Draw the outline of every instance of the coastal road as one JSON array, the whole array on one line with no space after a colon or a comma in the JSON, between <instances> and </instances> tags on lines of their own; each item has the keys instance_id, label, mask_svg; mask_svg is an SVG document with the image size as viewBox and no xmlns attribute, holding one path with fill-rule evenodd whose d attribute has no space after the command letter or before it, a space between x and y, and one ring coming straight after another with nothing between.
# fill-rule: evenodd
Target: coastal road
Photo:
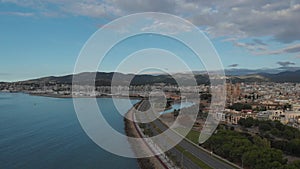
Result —
<instances>
[{"instance_id":1,"label":"coastal road","mask_svg":"<svg viewBox=\"0 0 300 169\"><path fill-rule=\"evenodd\" d=\"M189 152L199 159L200 160L209 166L216 169L235 169L232 166L214 157L210 154L203 150L199 147L195 145L184 139L178 144L178 145L184 149L184 150ZM155 126L156 127L160 129L158 130L164 131L168 129L166 125L162 123L159 119L157 119L152 122ZM150 106L148 101L147 100L143 100L139 107L140 112L141 111L144 111L148 109ZM191 164L191 161L187 160L183 160L183 165L187 168L194 168L195 164ZM175 154L177 157L177 159L182 159L181 154L182 153L175 153ZM157 134L161 134L159 132L153 128L152 129L153 133ZM177 150L172 150L171 148L171 152ZM175 149L177 148L172 148Z\"/></svg>"}]
</instances>

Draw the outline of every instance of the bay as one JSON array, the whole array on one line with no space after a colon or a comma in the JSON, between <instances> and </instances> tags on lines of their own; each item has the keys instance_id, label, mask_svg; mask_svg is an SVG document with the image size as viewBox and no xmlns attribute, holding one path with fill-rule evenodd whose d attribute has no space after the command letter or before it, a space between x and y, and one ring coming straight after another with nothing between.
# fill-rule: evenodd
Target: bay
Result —
<instances>
[{"instance_id":1,"label":"bay","mask_svg":"<svg viewBox=\"0 0 300 169\"><path fill-rule=\"evenodd\" d=\"M110 169L135 169L139 168L136 159L121 157L110 153L102 149L93 142L83 131L77 119L73 106L72 99L64 98L55 98L35 96L19 93L0 93L0 168L41 168L45 169L60 168L83 168L87 169L91 168ZM123 118L116 109L111 98L97 98L97 101L105 118L116 131L124 134L124 125ZM123 104L122 113L126 113L130 109L130 105ZM132 100L132 104L138 102L138 100ZM122 103L122 98L117 101ZM131 146L127 142L126 146Z\"/></svg>"}]
</instances>

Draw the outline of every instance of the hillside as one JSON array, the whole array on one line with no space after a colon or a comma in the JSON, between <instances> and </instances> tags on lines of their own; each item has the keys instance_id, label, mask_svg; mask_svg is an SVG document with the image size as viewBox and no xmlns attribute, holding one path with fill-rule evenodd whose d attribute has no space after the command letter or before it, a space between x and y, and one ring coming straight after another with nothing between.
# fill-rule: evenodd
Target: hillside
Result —
<instances>
[{"instance_id":1,"label":"hillside","mask_svg":"<svg viewBox=\"0 0 300 169\"><path fill-rule=\"evenodd\" d=\"M209 84L209 79L207 74L195 74L197 75L185 74L163 75L137 75L129 74L115 73L116 80L115 78L114 84L119 85L125 85L129 83L129 79L131 85L146 85L146 84L150 85L158 83L163 83L167 84L176 85L177 84L174 78L178 79L180 81L185 85L190 85L193 81L193 76L195 77L198 84ZM268 73L261 73L245 75L229 76L228 75L228 79L233 83L250 82L276 82L280 83L285 82L300 83L300 70L296 71L287 71L274 74ZM114 73L112 72L97 72L96 74L92 72L83 72L85 73L76 74L76 79L79 79L80 83L83 84L88 83L89 80L95 76L96 76L95 82L97 86L107 86L111 84ZM73 75L66 75L64 76L52 76L35 79L17 82L14 82L20 84L41 84L45 83L68 84L72 84Z\"/></svg>"}]
</instances>

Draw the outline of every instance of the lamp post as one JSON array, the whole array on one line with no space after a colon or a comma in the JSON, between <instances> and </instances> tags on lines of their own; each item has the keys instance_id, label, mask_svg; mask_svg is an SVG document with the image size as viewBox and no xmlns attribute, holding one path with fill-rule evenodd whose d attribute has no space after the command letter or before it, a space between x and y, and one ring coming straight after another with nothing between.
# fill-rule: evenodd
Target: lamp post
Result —
<instances>
[{"instance_id":1,"label":"lamp post","mask_svg":"<svg viewBox=\"0 0 300 169\"><path fill-rule=\"evenodd\" d=\"M181 160L181 165L183 168L183 160L184 152L188 151L185 149L186 150L182 151Z\"/></svg>"},{"instance_id":2,"label":"lamp post","mask_svg":"<svg viewBox=\"0 0 300 169\"><path fill-rule=\"evenodd\" d=\"M241 159L242 165L242 169L244 168L243 161L243 156Z\"/></svg>"}]
</instances>

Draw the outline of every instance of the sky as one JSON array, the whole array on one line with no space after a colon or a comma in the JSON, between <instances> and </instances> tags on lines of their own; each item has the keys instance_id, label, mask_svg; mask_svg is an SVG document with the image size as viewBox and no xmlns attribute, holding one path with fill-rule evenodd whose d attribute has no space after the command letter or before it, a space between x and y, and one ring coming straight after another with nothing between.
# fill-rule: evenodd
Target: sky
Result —
<instances>
[{"instance_id":1,"label":"sky","mask_svg":"<svg viewBox=\"0 0 300 169\"><path fill-rule=\"evenodd\" d=\"M204 32L212 42L218 53L225 69L235 68L258 69L264 68L295 67L300 66L300 24L299 20L300 12L300 0L267 0L263 1L257 0L236 0L218 1L196 0L133 0L129 1L119 0L43 0L0 0L0 81L15 81L53 75L58 76L72 73L78 56L86 41L99 29L104 25L120 17L141 12L161 12L175 15L188 20ZM136 49L140 49L148 47L157 47L174 52L184 59L190 52L182 47L178 47L179 43L171 41L163 37L149 36L143 36L128 41L124 44L120 44L119 51L113 51L109 53L108 60L101 66L101 71L114 71L114 66L119 60L120 54L128 55ZM202 70L203 66L190 62L192 70ZM131 65L124 69L124 73L135 72L134 68L130 69ZM153 61L150 55L144 54L145 61ZM162 56L162 61L166 61ZM146 41L150 44L144 43Z\"/></svg>"}]
</instances>

